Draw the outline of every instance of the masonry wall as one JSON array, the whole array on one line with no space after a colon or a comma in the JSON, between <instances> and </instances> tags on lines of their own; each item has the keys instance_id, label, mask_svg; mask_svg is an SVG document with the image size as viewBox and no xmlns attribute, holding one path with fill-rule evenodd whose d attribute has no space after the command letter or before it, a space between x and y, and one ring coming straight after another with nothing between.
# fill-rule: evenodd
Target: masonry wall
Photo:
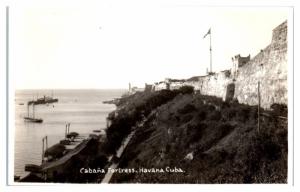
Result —
<instances>
[{"instance_id":1,"label":"masonry wall","mask_svg":"<svg viewBox=\"0 0 300 192\"><path fill-rule=\"evenodd\" d=\"M161 82L154 85L154 90L157 91L164 89L168 88L167 87L166 83L165 82Z\"/></svg>"},{"instance_id":2,"label":"masonry wall","mask_svg":"<svg viewBox=\"0 0 300 192\"><path fill-rule=\"evenodd\" d=\"M287 62L287 22L285 22L273 30L272 43L263 50L245 65L239 69L235 84L235 98L241 103L252 105L258 105L258 96L257 92L258 82L260 81L261 102L261 106L265 108L269 108L273 103L279 103L288 104L288 93L287 89L288 85L287 80L288 67Z\"/></svg>"},{"instance_id":3,"label":"masonry wall","mask_svg":"<svg viewBox=\"0 0 300 192\"><path fill-rule=\"evenodd\" d=\"M228 84L232 82L232 79L229 71L226 71L222 72L211 75L200 77L199 77L198 81L186 82L185 81L184 85L188 85L193 86L195 90L199 90L201 94L206 95L216 96L225 99L227 87Z\"/></svg>"},{"instance_id":4,"label":"masonry wall","mask_svg":"<svg viewBox=\"0 0 300 192\"><path fill-rule=\"evenodd\" d=\"M188 85L192 86L202 94L215 96L223 98L225 100L228 85L234 83L235 90L234 91L234 97L241 103L252 105L258 105L258 82L260 82L261 102L261 106L264 108L269 108L273 103L288 104L288 93L287 86L288 88L287 77L288 72L287 55L287 21L284 22L273 30L272 40L270 44L263 50L247 63L238 69L236 77L234 79L230 71L225 71L211 75L199 77L192 81L178 82L172 82L170 85L170 89L176 89L184 85ZM159 90L165 87L165 83L161 83L155 86L155 90Z\"/></svg>"}]
</instances>

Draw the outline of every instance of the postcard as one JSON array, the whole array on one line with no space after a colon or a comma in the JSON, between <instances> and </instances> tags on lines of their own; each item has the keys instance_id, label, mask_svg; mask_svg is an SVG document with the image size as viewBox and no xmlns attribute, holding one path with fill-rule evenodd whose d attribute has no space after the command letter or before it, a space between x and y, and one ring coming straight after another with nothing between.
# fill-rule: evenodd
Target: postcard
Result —
<instances>
[{"instance_id":1,"label":"postcard","mask_svg":"<svg viewBox=\"0 0 300 192\"><path fill-rule=\"evenodd\" d=\"M166 1L142 2L100 1L96 3L32 3L12 4L6 7L7 37L7 54L9 106L8 141L8 185L17 186L69 185L76 184L99 186L106 184L153 184L174 184L202 186L237 184L281 184L288 187L293 185L293 129L291 116L293 87L291 86L293 59L293 8L286 6L209 5L205 4Z\"/></svg>"}]
</instances>

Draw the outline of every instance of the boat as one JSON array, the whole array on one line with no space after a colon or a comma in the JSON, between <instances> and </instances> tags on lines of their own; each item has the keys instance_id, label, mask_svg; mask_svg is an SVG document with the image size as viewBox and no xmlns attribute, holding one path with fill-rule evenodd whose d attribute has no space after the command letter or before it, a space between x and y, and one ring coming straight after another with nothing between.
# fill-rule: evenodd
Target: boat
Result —
<instances>
[{"instance_id":1,"label":"boat","mask_svg":"<svg viewBox=\"0 0 300 192\"><path fill-rule=\"evenodd\" d=\"M34 106L36 105L33 105L33 112L32 117L30 116L29 111L29 105L27 105L27 117L24 117L24 120L29 122L36 123L42 123L43 121L43 119L39 118L35 118L35 107Z\"/></svg>"},{"instance_id":2,"label":"boat","mask_svg":"<svg viewBox=\"0 0 300 192\"><path fill-rule=\"evenodd\" d=\"M71 143L71 141L67 139L63 139L62 141L61 139L59 143L63 145L70 145Z\"/></svg>"},{"instance_id":3,"label":"boat","mask_svg":"<svg viewBox=\"0 0 300 192\"><path fill-rule=\"evenodd\" d=\"M45 150L44 155L48 160L49 161L57 159L61 157L65 154L66 149L65 145L58 143L49 148Z\"/></svg>"},{"instance_id":4,"label":"boat","mask_svg":"<svg viewBox=\"0 0 300 192\"><path fill-rule=\"evenodd\" d=\"M39 165L31 164L26 164L25 167L25 171L29 172L40 173L41 171L41 167Z\"/></svg>"},{"instance_id":5,"label":"boat","mask_svg":"<svg viewBox=\"0 0 300 192\"><path fill-rule=\"evenodd\" d=\"M66 137L66 138L71 140L72 141L73 140L78 136L80 135L76 132L71 132L67 134Z\"/></svg>"},{"instance_id":6,"label":"boat","mask_svg":"<svg viewBox=\"0 0 300 192\"><path fill-rule=\"evenodd\" d=\"M34 100L28 101L28 105L33 105L31 104L37 105L42 104L46 104L58 102L58 99L56 98L45 96L41 98L39 98L36 100Z\"/></svg>"},{"instance_id":7,"label":"boat","mask_svg":"<svg viewBox=\"0 0 300 192\"><path fill-rule=\"evenodd\" d=\"M38 100L34 100L28 101L28 105L34 104L37 105L42 104L46 104L58 102L58 99L53 97L53 90L52 93L51 98L50 96L46 96L44 95L43 97L39 98L36 99Z\"/></svg>"},{"instance_id":8,"label":"boat","mask_svg":"<svg viewBox=\"0 0 300 192\"><path fill-rule=\"evenodd\" d=\"M28 117L24 117L24 120L27 121L37 123L42 123L43 121L43 119L40 119Z\"/></svg>"}]
</instances>

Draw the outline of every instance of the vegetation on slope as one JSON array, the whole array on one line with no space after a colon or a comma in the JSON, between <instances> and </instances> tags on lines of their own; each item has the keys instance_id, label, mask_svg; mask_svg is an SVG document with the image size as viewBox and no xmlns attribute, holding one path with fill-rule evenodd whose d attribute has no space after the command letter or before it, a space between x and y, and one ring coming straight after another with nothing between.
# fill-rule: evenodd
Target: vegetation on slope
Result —
<instances>
[{"instance_id":1,"label":"vegetation on slope","mask_svg":"<svg viewBox=\"0 0 300 192\"><path fill-rule=\"evenodd\" d=\"M138 92L125 98L121 98L118 104L118 110L110 114L109 117L112 123L108 128L106 132L107 136L107 140L102 149L108 154L114 154L119 147L120 147L121 143L126 136L130 133L135 125L145 117L149 115L153 110L171 100L180 94L190 93L194 92L193 87L187 86L177 90L163 90L155 92L148 93L142 92Z\"/></svg>"},{"instance_id":2,"label":"vegetation on slope","mask_svg":"<svg viewBox=\"0 0 300 192\"><path fill-rule=\"evenodd\" d=\"M278 118L277 115L286 116L286 114L280 114L283 110L276 110L275 112L260 110L268 116L261 116L261 128L259 133L257 129L257 106L249 106L236 103L223 102L220 98L191 94L177 94L172 101L169 99L159 103L167 103L157 108L154 112L145 114L147 120L144 125L136 130L136 133L127 147L120 161L119 166L123 168L158 168L175 167L180 168L185 172L181 173L146 173L140 172L129 174L115 174L111 182L123 183L134 183L138 182L143 183L287 183L287 122Z\"/></svg>"}]
</instances>

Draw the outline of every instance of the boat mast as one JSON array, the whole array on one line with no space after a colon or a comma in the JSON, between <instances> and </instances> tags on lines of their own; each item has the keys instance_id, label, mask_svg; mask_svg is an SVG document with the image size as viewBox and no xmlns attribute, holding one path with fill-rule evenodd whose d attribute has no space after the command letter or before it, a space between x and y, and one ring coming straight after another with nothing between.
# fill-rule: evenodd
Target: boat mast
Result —
<instances>
[{"instance_id":1,"label":"boat mast","mask_svg":"<svg viewBox=\"0 0 300 192\"><path fill-rule=\"evenodd\" d=\"M35 118L35 105L33 103L33 118Z\"/></svg>"},{"instance_id":2,"label":"boat mast","mask_svg":"<svg viewBox=\"0 0 300 192\"><path fill-rule=\"evenodd\" d=\"M27 104L27 117L29 117L29 104Z\"/></svg>"},{"instance_id":3,"label":"boat mast","mask_svg":"<svg viewBox=\"0 0 300 192\"><path fill-rule=\"evenodd\" d=\"M48 148L48 137L47 136L45 137L46 141L46 151Z\"/></svg>"},{"instance_id":4,"label":"boat mast","mask_svg":"<svg viewBox=\"0 0 300 192\"><path fill-rule=\"evenodd\" d=\"M44 161L44 152L45 154L44 149L44 142L45 144L44 140L44 136L42 139L42 164Z\"/></svg>"}]
</instances>

